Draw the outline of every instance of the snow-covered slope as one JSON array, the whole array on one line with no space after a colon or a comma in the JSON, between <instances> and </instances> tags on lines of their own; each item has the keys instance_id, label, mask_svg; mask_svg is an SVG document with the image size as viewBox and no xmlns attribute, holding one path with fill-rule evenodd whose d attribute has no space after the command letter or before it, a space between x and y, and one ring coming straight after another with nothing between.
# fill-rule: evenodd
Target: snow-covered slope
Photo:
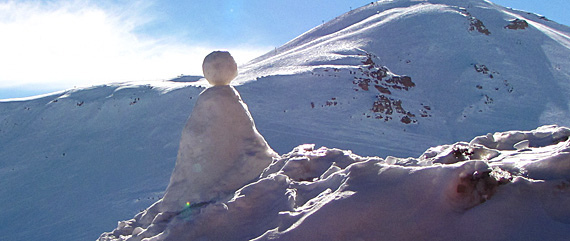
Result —
<instances>
[{"instance_id":1,"label":"snow-covered slope","mask_svg":"<svg viewBox=\"0 0 570 241\"><path fill-rule=\"evenodd\" d=\"M194 103L194 98L202 90L184 83L156 82L152 83L130 83L104 86L53 93L40 98L0 103L0 204L0 240L94 240L103 231L112 228L118 219L124 219L147 207L162 196L173 168L181 132Z\"/></svg>"},{"instance_id":2,"label":"snow-covered slope","mask_svg":"<svg viewBox=\"0 0 570 241\"><path fill-rule=\"evenodd\" d=\"M570 55L569 28L533 14L502 8L487 1L424 1L398 0L377 2L349 12L302 35L283 46L241 67L236 88L248 105L259 131L273 149L280 153L287 153L299 144L308 143L351 151L359 155L416 157L430 147L465 140L491 132L516 129L530 130L544 124L569 125ZM0 202L4 204L0 214L0 240L94 240L101 232L111 230L118 220L126 220L153 203L163 195L173 168L181 132L195 102L205 83L194 77L182 77L172 81L116 84L60 92L36 98L0 102Z\"/></svg>"},{"instance_id":3,"label":"snow-covered slope","mask_svg":"<svg viewBox=\"0 0 570 241\"><path fill-rule=\"evenodd\" d=\"M246 83L240 91L250 104L260 128L269 142L286 141L293 147L295 141L347 148L364 155L416 155L430 146L464 140L493 131L516 129L531 129L544 124L569 125L570 61L570 28L533 14L507 9L483 0L437 0L423 1L399 0L377 2L352 11L313 29L284 45L244 66L237 81ZM268 92L273 101L265 106L253 104L264 101L254 95ZM279 134L266 126L287 126ZM294 140L283 140L283 133L295 136ZM272 114L280 117L267 120ZM256 77L258 82L247 83ZM287 151L275 147L279 152Z\"/></svg>"}]
</instances>

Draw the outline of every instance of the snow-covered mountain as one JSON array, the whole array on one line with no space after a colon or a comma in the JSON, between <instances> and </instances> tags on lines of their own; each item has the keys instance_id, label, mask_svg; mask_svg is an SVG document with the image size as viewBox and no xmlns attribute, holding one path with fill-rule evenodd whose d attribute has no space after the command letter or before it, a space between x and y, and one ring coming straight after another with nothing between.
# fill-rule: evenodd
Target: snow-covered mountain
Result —
<instances>
[{"instance_id":1,"label":"snow-covered mountain","mask_svg":"<svg viewBox=\"0 0 570 241\"><path fill-rule=\"evenodd\" d=\"M236 86L256 122L257 128L273 149L282 154L304 143L343 149L364 156L418 157L429 147L463 141L491 132L517 129L530 130L547 123L570 126L570 59L570 28L537 15L505 8L483 0L433 0L427 1L397 0L376 2L347 13L306 33L240 68ZM33 98L3 101L0 106L0 202L4 204L0 214L0 240L94 240L103 232L113 230L118 220L127 220L162 197L173 169L181 133L197 97L206 84L196 77L183 77L172 81L123 83L64 91Z\"/></svg>"},{"instance_id":2,"label":"snow-covered mountain","mask_svg":"<svg viewBox=\"0 0 570 241\"><path fill-rule=\"evenodd\" d=\"M476 0L470 1L440 0L420 1L379 1L352 11L313 29L275 50L243 66L238 81L245 82L258 77L258 82L244 85L240 91L252 106L252 112L269 142L283 141L282 134L273 132L267 125L287 126L286 133L296 136L289 146L299 141L347 148L364 155L417 155L430 146L468 139L488 132L514 129L532 129L544 124L569 125L570 61L570 28L536 15L504 8L487 1ZM271 105L257 107L268 91L273 98ZM267 115L281 115L273 120L265 120Z\"/></svg>"}]
</instances>

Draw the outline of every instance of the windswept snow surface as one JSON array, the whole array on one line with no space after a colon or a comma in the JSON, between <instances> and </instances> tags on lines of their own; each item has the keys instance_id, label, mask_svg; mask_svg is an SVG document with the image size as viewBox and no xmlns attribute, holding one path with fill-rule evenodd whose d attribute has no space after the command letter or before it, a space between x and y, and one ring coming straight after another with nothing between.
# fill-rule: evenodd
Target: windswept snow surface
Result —
<instances>
[{"instance_id":1,"label":"windswept snow surface","mask_svg":"<svg viewBox=\"0 0 570 241\"><path fill-rule=\"evenodd\" d=\"M361 157L348 151L323 147L314 150L314 145L300 145L268 166L259 179L237 190L230 200L189 207L181 210L173 217L158 216L151 223L142 219L159 202L130 220L120 222L116 230L102 235L99 240L392 240L567 240L570 234L570 129L556 126L544 126L532 131L515 131L491 134L475 138L469 143L464 142L431 148L418 158L395 158Z\"/></svg>"}]
</instances>

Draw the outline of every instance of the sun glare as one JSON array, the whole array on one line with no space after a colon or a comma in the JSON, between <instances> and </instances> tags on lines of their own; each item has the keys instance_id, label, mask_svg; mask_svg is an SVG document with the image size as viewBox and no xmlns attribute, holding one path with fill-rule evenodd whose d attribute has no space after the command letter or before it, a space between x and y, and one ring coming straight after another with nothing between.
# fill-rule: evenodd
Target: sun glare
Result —
<instances>
[{"instance_id":1,"label":"sun glare","mask_svg":"<svg viewBox=\"0 0 570 241\"><path fill-rule=\"evenodd\" d=\"M12 2L0 3L0 31L3 36L0 40L0 66L4 66L0 76L0 88L14 87L28 85L51 85L63 88L74 86L85 86L111 82L118 82L136 80L157 80L173 78L181 74L201 75L201 64L203 57L216 48L215 44L191 44L182 39L177 39L174 34L170 36L141 37L135 30L150 20L136 14L148 13L147 9L106 9L85 1L58 3ZM239 64L243 63L263 53L268 49L250 48L231 50ZM135 4L133 7L146 8Z\"/></svg>"}]
</instances>

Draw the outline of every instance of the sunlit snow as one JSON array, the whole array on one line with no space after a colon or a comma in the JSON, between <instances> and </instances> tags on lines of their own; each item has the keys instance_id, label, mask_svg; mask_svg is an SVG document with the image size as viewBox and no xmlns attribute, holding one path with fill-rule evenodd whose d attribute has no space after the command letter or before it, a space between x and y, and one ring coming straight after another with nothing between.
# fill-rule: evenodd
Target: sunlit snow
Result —
<instances>
[{"instance_id":1,"label":"sunlit snow","mask_svg":"<svg viewBox=\"0 0 570 241\"><path fill-rule=\"evenodd\" d=\"M171 240L246 240L251 239L312 240L510 240L515 239L566 240L570 233L569 152L570 100L570 50L567 45L570 28L534 14L505 8L480 0L456 1L448 0L412 1L378 1L351 11L317 27L241 67L231 86L212 86L201 76L184 76L168 81L140 81L71 89L36 97L0 101L0 204L0 240L139 240L143 237ZM233 133L237 139L226 145L193 144L185 150L204 151L202 156L225 156L227 148L263 150L224 161L203 164L193 156L190 166L201 175L175 174L180 143L222 141L221 133ZM206 193L197 198L185 192L165 212L159 209L172 176L176 180L234 181L224 189L212 184L188 188ZM214 135L199 136L199 131L184 129L190 115ZM246 155L267 152L255 165ZM243 176L234 175L237 169Z\"/></svg>"}]
</instances>

